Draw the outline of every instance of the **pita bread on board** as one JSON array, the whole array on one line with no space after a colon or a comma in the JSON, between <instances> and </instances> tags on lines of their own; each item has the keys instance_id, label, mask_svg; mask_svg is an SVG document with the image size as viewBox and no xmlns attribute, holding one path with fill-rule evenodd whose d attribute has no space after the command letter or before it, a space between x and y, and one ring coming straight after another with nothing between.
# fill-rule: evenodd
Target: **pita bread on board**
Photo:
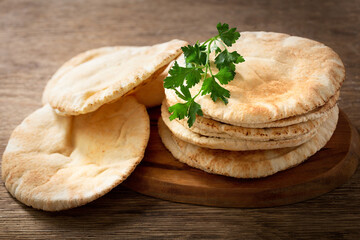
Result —
<instances>
[{"instance_id":1,"label":"pita bread on board","mask_svg":"<svg viewBox=\"0 0 360 240\"><path fill-rule=\"evenodd\" d=\"M83 114L94 111L104 104L113 102L117 100L122 96L149 79L151 75L161 68L167 65L181 53L181 47L187 44L185 41L177 40L151 46L143 47L120 47L102 48L81 54L69 61L55 73L53 77L48 82L43 94L43 104L48 103L62 115L76 115Z\"/></svg>"},{"instance_id":2,"label":"pita bread on board","mask_svg":"<svg viewBox=\"0 0 360 240\"><path fill-rule=\"evenodd\" d=\"M214 103L208 95L197 97L196 101L201 105L204 115L215 120L234 125L261 123L266 123L306 113L324 105L339 89L345 77L344 65L338 55L330 48L318 42L308 39L270 32L243 32L237 42L228 51L237 51L244 56L245 62L236 65L236 78L224 87L230 91L231 96L227 105L220 101ZM166 97L171 104L183 101L170 89L165 89ZM210 58L212 66L212 73L217 73L213 54ZM192 96L200 90L201 83L191 89ZM178 60L179 66L184 66L184 57L182 54Z\"/></svg>"},{"instance_id":3,"label":"pita bread on board","mask_svg":"<svg viewBox=\"0 0 360 240\"><path fill-rule=\"evenodd\" d=\"M233 125L231 126L236 126L248 128L265 128L284 127L312 120L315 120L325 116L329 113L331 109L335 107L336 103L339 98L340 92L339 90L335 95L331 97L329 101L324 105L313 110L307 113L300 115L298 115L275 121L266 123L250 123L248 124L244 123L237 125ZM203 122L210 120L214 120L207 117L197 116L194 125L196 125L199 121ZM169 105L168 100L167 98L165 102ZM177 104L175 103L174 103L170 105ZM216 122L220 122L222 121L218 121Z\"/></svg>"},{"instance_id":4,"label":"pita bread on board","mask_svg":"<svg viewBox=\"0 0 360 240\"><path fill-rule=\"evenodd\" d=\"M254 141L264 141L281 140L295 138L308 133L311 135L315 133L317 128L327 119L329 113L315 120L310 120L306 122L301 123L284 127L270 128L247 128L226 124L213 120L206 118L201 117L197 117L193 126L189 130L196 133L201 135L206 136L221 138L234 138L243 140ZM168 108L164 102L161 108L163 118L169 118L170 116ZM177 121L186 128L188 128L187 119L179 120L177 119L172 121Z\"/></svg>"},{"instance_id":5,"label":"pita bread on board","mask_svg":"<svg viewBox=\"0 0 360 240\"><path fill-rule=\"evenodd\" d=\"M316 133L316 129L296 137L285 139L280 140L260 141L255 141L247 140L236 138L224 138L201 135L184 126L177 121L169 121L169 115L162 115L162 120L172 133L173 135L182 140L205 148L218 149L233 151L239 151L260 150L282 148L288 147L292 147L300 145L311 139Z\"/></svg>"},{"instance_id":6,"label":"pita bread on board","mask_svg":"<svg viewBox=\"0 0 360 240\"><path fill-rule=\"evenodd\" d=\"M149 118L145 107L137 102L134 97L126 97L115 103L105 105L93 113L72 117L58 116L48 104L39 109L27 117L13 132L3 156L2 163L2 178L8 191L21 202L32 207L48 211L57 211L71 208L86 204L102 196L126 179L143 157L149 137Z\"/></svg>"},{"instance_id":7,"label":"pita bread on board","mask_svg":"<svg viewBox=\"0 0 360 240\"><path fill-rule=\"evenodd\" d=\"M256 178L265 177L298 165L314 154L327 144L335 130L338 118L338 109L336 106L336 111L332 112L330 116L324 124L319 129L317 134L309 141L297 147L258 151L232 151L216 150L204 148L185 142L175 137L162 121L159 121L159 133L163 142L166 147L179 161L191 166L210 173L228 176L238 178Z\"/></svg>"}]
</instances>

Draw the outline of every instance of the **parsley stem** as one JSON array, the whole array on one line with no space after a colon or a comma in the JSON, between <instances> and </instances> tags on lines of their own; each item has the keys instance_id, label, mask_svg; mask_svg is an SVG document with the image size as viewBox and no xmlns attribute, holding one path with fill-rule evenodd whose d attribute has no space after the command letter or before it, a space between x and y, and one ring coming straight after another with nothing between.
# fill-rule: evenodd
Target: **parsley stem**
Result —
<instances>
[{"instance_id":1,"label":"parsley stem","mask_svg":"<svg viewBox=\"0 0 360 240\"><path fill-rule=\"evenodd\" d=\"M217 41L219 42L223 45L226 50L227 50L227 46L221 41Z\"/></svg>"},{"instance_id":2,"label":"parsley stem","mask_svg":"<svg viewBox=\"0 0 360 240\"><path fill-rule=\"evenodd\" d=\"M219 35L216 36L211 38L202 43L201 47L202 46L203 46L210 41L212 41L216 40L219 36Z\"/></svg>"},{"instance_id":3,"label":"parsley stem","mask_svg":"<svg viewBox=\"0 0 360 240\"><path fill-rule=\"evenodd\" d=\"M205 71L203 80L205 80L206 79L208 70L210 70L211 74L211 76L213 76L210 68L209 60L209 56L211 51L211 47L212 43L216 40L217 36L216 37L208 39L207 41L202 44L204 44L208 42L209 42L207 46L207 56L205 66ZM192 99L193 102L197 96L202 93L202 89L200 89L200 90Z\"/></svg>"},{"instance_id":4,"label":"parsley stem","mask_svg":"<svg viewBox=\"0 0 360 240\"><path fill-rule=\"evenodd\" d=\"M207 53L208 53L207 56L207 61L206 65L207 63L207 68L208 68L212 77L213 77L212 71L211 70L209 61L208 61L210 56L211 48L211 44L216 40L212 40L212 42L211 40L208 46Z\"/></svg>"},{"instance_id":5,"label":"parsley stem","mask_svg":"<svg viewBox=\"0 0 360 240\"><path fill-rule=\"evenodd\" d=\"M174 89L177 95L180 96L184 99L186 97L176 89Z\"/></svg>"}]
</instances>

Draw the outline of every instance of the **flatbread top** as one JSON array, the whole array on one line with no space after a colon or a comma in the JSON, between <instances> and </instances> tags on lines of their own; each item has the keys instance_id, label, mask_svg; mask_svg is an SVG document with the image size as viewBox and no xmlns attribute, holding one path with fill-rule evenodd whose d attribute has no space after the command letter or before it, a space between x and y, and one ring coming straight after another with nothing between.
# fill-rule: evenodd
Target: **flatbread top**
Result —
<instances>
[{"instance_id":1,"label":"flatbread top","mask_svg":"<svg viewBox=\"0 0 360 240\"><path fill-rule=\"evenodd\" d=\"M311 139L316 133L316 129L313 130L301 135L286 139L263 141L242 139L237 137L227 137L227 138L216 136L209 136L200 134L195 132L184 126L177 121L170 121L168 116L162 115L162 118L158 120L164 122L174 136L186 142L202 147L212 149L217 149L233 151L247 151L256 150L273 149L298 146Z\"/></svg>"},{"instance_id":2,"label":"flatbread top","mask_svg":"<svg viewBox=\"0 0 360 240\"><path fill-rule=\"evenodd\" d=\"M143 157L150 133L149 117L144 106L138 103L134 97L126 97L115 103L105 105L95 112L78 116L60 116L47 104L30 115L14 130L4 153L2 161L2 178L8 191L16 198L25 204L35 208L50 211L57 211L72 208L85 204L102 196L126 179Z\"/></svg>"},{"instance_id":3,"label":"flatbread top","mask_svg":"<svg viewBox=\"0 0 360 240\"><path fill-rule=\"evenodd\" d=\"M285 127L309 121L316 120L325 116L326 116L329 111L336 105L340 95L340 89L335 95L330 98L328 102L321 106L313 110L303 114L290 117L270 122L264 123L243 123L235 125L230 126L236 126L248 128L272 128ZM192 128L197 125L198 122L217 121L208 117L197 116L194 124ZM168 98L163 101L168 105L174 105L168 102Z\"/></svg>"},{"instance_id":4,"label":"flatbread top","mask_svg":"<svg viewBox=\"0 0 360 240\"><path fill-rule=\"evenodd\" d=\"M240 38L229 50L230 52L235 50L244 56L245 62L236 65L236 78L228 84L223 86L230 91L231 96L227 105L218 100L215 104L208 95L197 97L196 101L201 105L204 115L219 121L234 125L266 123L309 112L326 103L339 89L345 77L344 65L338 55L330 48L318 42L308 39L279 33L265 32L242 32ZM182 102L171 89L166 89L165 93L169 103ZM216 75L217 71L214 61L214 55L211 55L212 72ZM190 89L193 95L199 91L201 83ZM184 56L182 55L178 58L179 65L184 66Z\"/></svg>"},{"instance_id":5,"label":"flatbread top","mask_svg":"<svg viewBox=\"0 0 360 240\"><path fill-rule=\"evenodd\" d=\"M191 131L200 135L205 136L209 136L219 138L235 138L239 140L254 141L274 141L295 138L299 137L310 132L315 132L318 127L326 120L329 114L334 111L335 106L325 114L317 119L283 127L263 128L246 128L238 126L235 126L223 123L207 118L201 117L197 117L195 121L193 126L189 129L186 119L177 120L179 119L173 120L181 124L187 131ZM161 110L162 117L167 124L170 120L168 119L170 115L167 109L166 104L163 103ZM170 126L168 127L172 130Z\"/></svg>"},{"instance_id":6,"label":"flatbread top","mask_svg":"<svg viewBox=\"0 0 360 240\"><path fill-rule=\"evenodd\" d=\"M154 73L161 68L167 65L181 53L181 47L187 44L185 41L177 40L173 40L168 42L152 46L140 47L121 46L119 47L108 47L91 50L84 53L80 54L67 62L57 71L49 81L43 93L43 104L48 103L61 114L66 115L78 115L94 111L104 104L115 101L148 79Z\"/></svg>"}]
</instances>

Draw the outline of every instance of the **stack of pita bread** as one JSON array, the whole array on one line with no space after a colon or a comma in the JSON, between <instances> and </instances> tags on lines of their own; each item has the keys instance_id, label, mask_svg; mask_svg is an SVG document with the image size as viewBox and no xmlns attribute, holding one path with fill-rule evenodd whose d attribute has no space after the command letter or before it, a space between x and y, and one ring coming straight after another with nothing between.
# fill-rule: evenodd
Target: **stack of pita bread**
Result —
<instances>
[{"instance_id":1,"label":"stack of pita bread","mask_svg":"<svg viewBox=\"0 0 360 240\"><path fill-rule=\"evenodd\" d=\"M168 42L148 47L107 47L88 51L77 56L64 64L49 81L43 94L43 107L28 116L12 133L2 159L2 178L8 191L20 201L32 207L49 211L62 210L82 205L102 196L126 179L143 157L150 133L149 117L145 107L161 104L163 93L162 83L167 74L167 67L171 61L181 54L181 47L188 43L178 40Z\"/></svg>"},{"instance_id":2,"label":"stack of pita bread","mask_svg":"<svg viewBox=\"0 0 360 240\"><path fill-rule=\"evenodd\" d=\"M344 66L338 55L330 48L316 41L284 34L265 32L243 32L238 41L228 51L237 51L245 58L245 62L237 65L235 79L223 87L230 91L231 96L227 105L220 101L213 102L209 96L199 96L195 101L201 105L204 117L197 116L194 126L189 128L185 119L169 121L168 107L182 101L171 88L165 90L166 99L163 101L161 115L159 122L159 132L163 142L168 149L178 160L191 166L211 173L240 178L256 178L268 176L280 171L296 166L317 152L328 142L336 127L339 110L336 103L339 97L339 91L345 76ZM201 83L190 90L193 96L199 91ZM186 65L182 54L178 60L180 66ZM217 70L212 63L214 76ZM214 62L214 54L209 59Z\"/></svg>"}]
</instances>

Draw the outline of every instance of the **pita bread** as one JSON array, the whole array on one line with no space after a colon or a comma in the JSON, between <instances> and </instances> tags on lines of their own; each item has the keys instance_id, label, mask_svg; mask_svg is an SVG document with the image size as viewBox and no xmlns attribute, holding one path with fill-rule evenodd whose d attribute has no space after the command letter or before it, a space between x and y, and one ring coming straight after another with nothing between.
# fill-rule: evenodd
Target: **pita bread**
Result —
<instances>
[{"instance_id":1,"label":"pita bread","mask_svg":"<svg viewBox=\"0 0 360 240\"><path fill-rule=\"evenodd\" d=\"M56 115L50 105L45 105L27 117L13 132L3 155L2 164L2 178L9 192L20 201L29 206L48 211L57 211L71 208L86 204L102 196L126 179L143 157L149 137L149 118L145 107L137 102L134 97L127 97L115 103L105 105L95 112L74 117L67 117Z\"/></svg>"},{"instance_id":2,"label":"pita bread","mask_svg":"<svg viewBox=\"0 0 360 240\"><path fill-rule=\"evenodd\" d=\"M102 48L81 54L68 62L55 73L48 83L43 94L43 104L49 103L55 109L63 115L76 115L83 114L94 111L104 104L114 102L127 93L148 79L154 73L159 69L167 65L181 53L181 47L187 43L180 40L171 40L173 41L146 47L124 47Z\"/></svg>"},{"instance_id":3,"label":"pita bread","mask_svg":"<svg viewBox=\"0 0 360 240\"><path fill-rule=\"evenodd\" d=\"M164 91L163 82L164 80L167 76L172 64L170 64L166 66L166 67L159 70L150 77L151 79L147 81L147 83L142 86L140 86L135 89L133 94L139 102L147 107L153 107L161 105L165 95Z\"/></svg>"},{"instance_id":4,"label":"pita bread","mask_svg":"<svg viewBox=\"0 0 360 240\"><path fill-rule=\"evenodd\" d=\"M264 128L285 127L301 123L308 121L316 120L323 117L326 117L329 112L334 108L336 104L338 99L339 99L340 91L338 91L335 95L331 97L329 101L324 105L313 110L307 113L300 115L298 115L275 121L266 123L250 123L248 124L244 123L236 125L231 125L233 126L237 126L247 128ZM208 119L212 120L214 120L207 117L205 117L197 116L198 121L208 121ZM165 102L169 105L168 100L167 98ZM173 105L177 103L174 103L170 105ZM193 123L196 124L197 122Z\"/></svg>"},{"instance_id":5,"label":"pita bread","mask_svg":"<svg viewBox=\"0 0 360 240\"><path fill-rule=\"evenodd\" d=\"M308 133L311 135L315 134L316 130L327 118L330 111L328 113L320 118L297 124L284 127L268 128L247 128L226 124L210 119L202 117L197 117L193 126L189 130L196 133L200 135L213 137L220 138L232 138L251 141L266 141L281 140L295 138ZM163 103L161 109L163 118L169 118L170 116L166 103ZM180 124L186 128L188 128L187 119L180 120L176 119Z\"/></svg>"},{"instance_id":6,"label":"pita bread","mask_svg":"<svg viewBox=\"0 0 360 240\"><path fill-rule=\"evenodd\" d=\"M174 136L178 138L183 141L199 146L206 148L215 149L219 149L233 151L241 151L258 150L275 149L279 148L292 147L300 145L306 142L312 138L316 133L317 129L313 130L301 135L291 138L279 140L259 141L247 140L236 138L230 138L232 137L225 138L201 135L184 126L177 121L169 121L169 114L164 114L161 119L170 130ZM334 108L335 111L338 108Z\"/></svg>"},{"instance_id":7,"label":"pita bread","mask_svg":"<svg viewBox=\"0 0 360 240\"><path fill-rule=\"evenodd\" d=\"M191 166L205 171L210 173L228 176L238 178L256 178L265 177L298 165L314 154L327 144L335 130L338 118L338 109L336 106L336 111L334 111L323 125L319 129L317 134L309 141L297 147L276 149L277 150L249 151L234 151L214 150L200 147L183 141L172 135L170 131L162 121L159 121L159 133L164 144L167 148L179 161Z\"/></svg>"},{"instance_id":8,"label":"pita bread","mask_svg":"<svg viewBox=\"0 0 360 240\"><path fill-rule=\"evenodd\" d=\"M272 122L278 120L307 113L325 104L339 89L345 77L345 72L343 64L338 55L330 48L318 42L308 39L278 33L264 32L242 32L239 40L228 50L237 51L243 55L246 61L236 65L236 75L234 80L224 87L230 91L231 96L227 105L220 101L214 103L208 95L198 97L196 101L201 105L204 115L215 120L234 125ZM172 103L183 102L171 89L165 89L166 98ZM210 58L212 66L212 73L217 73L213 54ZM192 96L200 90L201 83L191 89ZM180 66L185 66L184 56L182 54L178 60Z\"/></svg>"}]
</instances>

